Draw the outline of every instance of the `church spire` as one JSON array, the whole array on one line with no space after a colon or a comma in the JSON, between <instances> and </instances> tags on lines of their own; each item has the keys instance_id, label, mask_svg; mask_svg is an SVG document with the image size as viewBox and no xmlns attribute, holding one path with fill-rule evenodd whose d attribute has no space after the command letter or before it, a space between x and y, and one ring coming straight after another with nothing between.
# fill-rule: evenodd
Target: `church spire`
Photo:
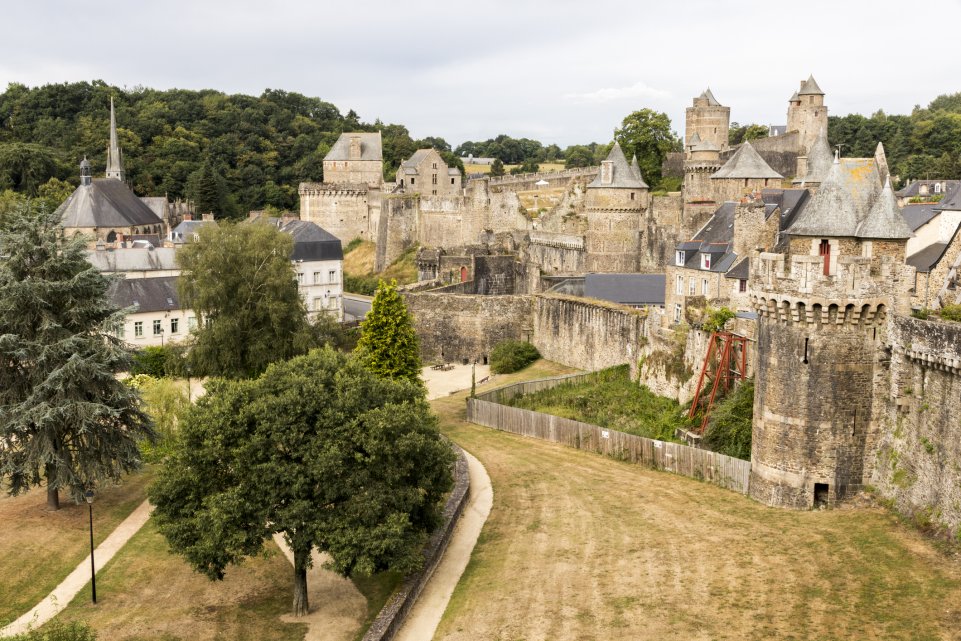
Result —
<instances>
[{"instance_id":1,"label":"church spire","mask_svg":"<svg viewBox=\"0 0 961 641\"><path fill-rule=\"evenodd\" d=\"M107 152L106 178L113 178L124 181L124 173L122 163L122 155L119 147L117 133L113 97L110 98L110 143Z\"/></svg>"}]
</instances>

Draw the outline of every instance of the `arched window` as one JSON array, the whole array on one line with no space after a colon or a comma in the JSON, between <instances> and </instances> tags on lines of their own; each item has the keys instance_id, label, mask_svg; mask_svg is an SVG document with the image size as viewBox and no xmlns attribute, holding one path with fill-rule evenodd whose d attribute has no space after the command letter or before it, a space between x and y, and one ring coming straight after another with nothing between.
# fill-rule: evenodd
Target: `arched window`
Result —
<instances>
[{"instance_id":1,"label":"arched window","mask_svg":"<svg viewBox=\"0 0 961 641\"><path fill-rule=\"evenodd\" d=\"M117 236L116 231L112 230L107 234L106 238L106 242L108 242L112 243L116 241Z\"/></svg>"}]
</instances>

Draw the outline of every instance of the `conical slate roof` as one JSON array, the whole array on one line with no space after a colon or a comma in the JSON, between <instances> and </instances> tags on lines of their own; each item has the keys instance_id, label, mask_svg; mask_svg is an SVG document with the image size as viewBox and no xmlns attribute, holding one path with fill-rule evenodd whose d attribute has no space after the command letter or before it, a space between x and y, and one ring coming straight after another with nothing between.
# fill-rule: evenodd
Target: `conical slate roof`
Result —
<instances>
[{"instance_id":1,"label":"conical slate roof","mask_svg":"<svg viewBox=\"0 0 961 641\"><path fill-rule=\"evenodd\" d=\"M883 144L879 140L874 157L879 175L881 179L887 181L890 175L889 169Z\"/></svg>"},{"instance_id":2,"label":"conical slate roof","mask_svg":"<svg viewBox=\"0 0 961 641\"><path fill-rule=\"evenodd\" d=\"M616 141L607 158L604 162L611 162L613 166L612 182L605 184L601 182L603 170L603 165L601 171L597 176L588 186L588 188L619 188L648 189L649 187L640 176L640 171L635 175L622 150L619 144Z\"/></svg>"},{"instance_id":3,"label":"conical slate roof","mask_svg":"<svg viewBox=\"0 0 961 641\"><path fill-rule=\"evenodd\" d=\"M705 141L700 141L696 144L692 146L691 151L720 151L719 147L710 141L704 140Z\"/></svg>"},{"instance_id":4,"label":"conical slate roof","mask_svg":"<svg viewBox=\"0 0 961 641\"><path fill-rule=\"evenodd\" d=\"M711 177L716 179L723 178L771 178L782 179L783 177L769 166L748 141L744 142L725 164Z\"/></svg>"},{"instance_id":5,"label":"conical slate roof","mask_svg":"<svg viewBox=\"0 0 961 641\"><path fill-rule=\"evenodd\" d=\"M795 102L799 101L799 96L797 91L795 91L789 99L789 102Z\"/></svg>"},{"instance_id":6,"label":"conical slate roof","mask_svg":"<svg viewBox=\"0 0 961 641\"><path fill-rule=\"evenodd\" d=\"M797 95L824 95L824 92L820 88L811 74L806 82L801 87Z\"/></svg>"},{"instance_id":7,"label":"conical slate roof","mask_svg":"<svg viewBox=\"0 0 961 641\"><path fill-rule=\"evenodd\" d=\"M162 220L121 181L112 178L96 179L89 184L80 186L58 207L57 212L61 218L61 225L66 228L123 228L128 227L162 225Z\"/></svg>"},{"instance_id":8,"label":"conical slate roof","mask_svg":"<svg viewBox=\"0 0 961 641\"><path fill-rule=\"evenodd\" d=\"M831 169L833 162L833 157L828 141L826 128L822 128L810 150L808 151L807 160L807 173L801 182L805 184L813 183L818 184L822 183Z\"/></svg>"},{"instance_id":9,"label":"conical slate roof","mask_svg":"<svg viewBox=\"0 0 961 641\"><path fill-rule=\"evenodd\" d=\"M643 180L636 154L632 157L631 168L635 178L643 182Z\"/></svg>"},{"instance_id":10,"label":"conical slate roof","mask_svg":"<svg viewBox=\"0 0 961 641\"><path fill-rule=\"evenodd\" d=\"M843 185L841 165L836 157L830 170L810 202L800 213L794 223L786 232L791 235L831 237L856 237L858 225L857 205L849 190Z\"/></svg>"},{"instance_id":11,"label":"conical slate roof","mask_svg":"<svg viewBox=\"0 0 961 641\"><path fill-rule=\"evenodd\" d=\"M890 184L890 180L886 179L884 187L866 217L857 229L857 237L871 239L907 239L913 236L905 221L903 216L897 205L896 199Z\"/></svg>"},{"instance_id":12,"label":"conical slate roof","mask_svg":"<svg viewBox=\"0 0 961 641\"><path fill-rule=\"evenodd\" d=\"M689 142L689 145L693 146L701 142L702 140L700 137L698 132L695 132L691 138Z\"/></svg>"},{"instance_id":13,"label":"conical slate roof","mask_svg":"<svg viewBox=\"0 0 961 641\"><path fill-rule=\"evenodd\" d=\"M702 98L707 99L709 106L722 106L719 102L715 97L709 87L699 96Z\"/></svg>"}]
</instances>

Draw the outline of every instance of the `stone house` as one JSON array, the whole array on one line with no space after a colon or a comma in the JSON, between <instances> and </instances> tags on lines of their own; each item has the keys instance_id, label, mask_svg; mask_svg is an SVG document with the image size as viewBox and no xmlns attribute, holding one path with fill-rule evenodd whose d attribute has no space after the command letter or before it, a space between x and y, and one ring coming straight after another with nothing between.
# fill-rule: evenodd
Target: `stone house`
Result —
<instances>
[{"instance_id":1,"label":"stone house","mask_svg":"<svg viewBox=\"0 0 961 641\"><path fill-rule=\"evenodd\" d=\"M120 308L130 310L122 326L117 333L118 337L134 348L157 346L181 340L196 326L196 316L192 310L181 309L177 287L177 275L145 278L127 278L115 281L110 287L109 294L112 303Z\"/></svg>"},{"instance_id":2,"label":"stone house","mask_svg":"<svg viewBox=\"0 0 961 641\"><path fill-rule=\"evenodd\" d=\"M425 195L444 196L460 194L462 190L462 178L460 170L455 167L448 167L439 152L432 148L418 150L409 158L403 162L397 171L396 182L399 188L408 193L419 193Z\"/></svg>"},{"instance_id":3,"label":"stone house","mask_svg":"<svg viewBox=\"0 0 961 641\"><path fill-rule=\"evenodd\" d=\"M381 132L352 132L342 133L323 160L324 183L365 184L374 189L379 189L383 184L383 161Z\"/></svg>"},{"instance_id":4,"label":"stone house","mask_svg":"<svg viewBox=\"0 0 961 641\"><path fill-rule=\"evenodd\" d=\"M783 176L772 169L754 148L750 142L744 142L719 170L710 176L712 185L713 201L722 202L729 200L739 200L742 196L768 188L781 186Z\"/></svg>"}]
</instances>

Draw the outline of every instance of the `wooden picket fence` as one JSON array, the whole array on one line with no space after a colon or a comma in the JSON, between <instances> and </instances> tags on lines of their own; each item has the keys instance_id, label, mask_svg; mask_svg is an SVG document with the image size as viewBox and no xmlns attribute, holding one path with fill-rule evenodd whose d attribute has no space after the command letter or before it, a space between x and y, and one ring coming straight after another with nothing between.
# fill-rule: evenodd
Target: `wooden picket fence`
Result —
<instances>
[{"instance_id":1,"label":"wooden picket fence","mask_svg":"<svg viewBox=\"0 0 961 641\"><path fill-rule=\"evenodd\" d=\"M677 474L705 481L744 494L748 494L751 466L750 462L707 450L646 438L560 417L500 404L514 397L566 383L577 382L590 374L578 374L526 382L495 389L468 399L467 418L469 422L520 435L548 441Z\"/></svg>"}]
</instances>

